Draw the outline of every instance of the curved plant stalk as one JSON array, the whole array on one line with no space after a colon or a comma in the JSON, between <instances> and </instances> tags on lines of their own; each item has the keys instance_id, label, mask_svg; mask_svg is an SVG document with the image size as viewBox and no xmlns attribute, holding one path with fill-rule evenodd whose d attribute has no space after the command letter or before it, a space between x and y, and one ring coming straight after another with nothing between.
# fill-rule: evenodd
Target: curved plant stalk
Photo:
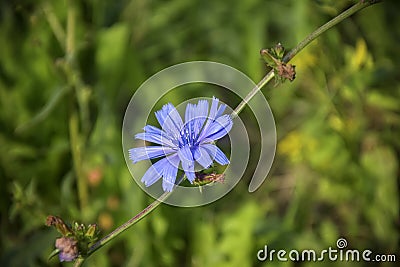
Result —
<instances>
[{"instance_id":1,"label":"curved plant stalk","mask_svg":"<svg viewBox=\"0 0 400 267\"><path fill-rule=\"evenodd\" d=\"M360 1L351 7L332 19L320 27L310 34L303 40L294 48L283 57L282 62L284 63L288 63L301 51L314 40L326 31L345 19L357 12L369 6L384 1L382 0L373 0L365 1ZM254 96L261 89L272 80L275 76L274 70L269 71L263 78L249 93L234 110L232 115L235 117L240 113L245 106Z\"/></svg>"}]
</instances>

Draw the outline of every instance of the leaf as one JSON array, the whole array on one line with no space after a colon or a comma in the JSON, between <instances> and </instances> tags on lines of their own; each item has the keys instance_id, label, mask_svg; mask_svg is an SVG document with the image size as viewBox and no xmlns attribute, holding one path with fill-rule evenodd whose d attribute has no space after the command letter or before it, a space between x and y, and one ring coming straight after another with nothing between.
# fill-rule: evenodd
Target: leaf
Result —
<instances>
[{"instance_id":1,"label":"leaf","mask_svg":"<svg viewBox=\"0 0 400 267\"><path fill-rule=\"evenodd\" d=\"M50 260L55 256L59 254L60 250L59 249L55 249L55 251L54 249L48 257L48 260Z\"/></svg>"},{"instance_id":2,"label":"leaf","mask_svg":"<svg viewBox=\"0 0 400 267\"><path fill-rule=\"evenodd\" d=\"M382 94L377 92L371 91L367 96L367 102L372 106L388 110L396 111L400 111L398 99L395 98L390 96L386 96Z\"/></svg>"},{"instance_id":3,"label":"leaf","mask_svg":"<svg viewBox=\"0 0 400 267\"><path fill-rule=\"evenodd\" d=\"M57 89L52 96L46 104L39 113L34 116L31 120L17 127L15 131L17 133L21 133L35 126L47 118L51 113L64 96L70 91L70 87L66 86L65 87L61 87L58 91Z\"/></svg>"}]
</instances>

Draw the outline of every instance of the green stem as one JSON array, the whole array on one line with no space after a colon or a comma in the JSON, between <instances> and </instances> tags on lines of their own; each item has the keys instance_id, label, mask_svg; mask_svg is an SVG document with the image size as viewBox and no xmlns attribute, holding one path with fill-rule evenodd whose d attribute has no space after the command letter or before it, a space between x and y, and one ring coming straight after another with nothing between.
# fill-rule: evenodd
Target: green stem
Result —
<instances>
[{"instance_id":1,"label":"green stem","mask_svg":"<svg viewBox=\"0 0 400 267\"><path fill-rule=\"evenodd\" d=\"M74 267L78 267L82 265L85 259L83 258L77 258L74 263L73 266Z\"/></svg>"},{"instance_id":2,"label":"green stem","mask_svg":"<svg viewBox=\"0 0 400 267\"><path fill-rule=\"evenodd\" d=\"M55 15L51 5L49 2L45 2L42 7L43 13L47 20L49 24L51 29L60 45L64 50L65 47L65 33L63 28L56 15Z\"/></svg>"},{"instance_id":3,"label":"green stem","mask_svg":"<svg viewBox=\"0 0 400 267\"><path fill-rule=\"evenodd\" d=\"M169 192L165 192L156 200L149 205L143 210L123 224L94 244L90 247L85 258L80 257L74 262L74 267L78 267L82 265L85 259L103 246L122 233L138 222L146 216L152 211L159 206L162 202L168 198L173 191Z\"/></svg>"},{"instance_id":4,"label":"green stem","mask_svg":"<svg viewBox=\"0 0 400 267\"><path fill-rule=\"evenodd\" d=\"M371 0L369 1L361 1L351 7L319 28L309 35L292 50L283 58L283 62L287 63L301 51L305 47L324 32L348 17L364 8L373 4L380 2L380 0ZM135 216L109 234L90 247L87 256L89 256L123 232L135 224L146 216L157 207L166 199L167 199L172 192L165 192L160 198L156 200ZM255 86L235 109L231 116L236 117L259 90L267 84L274 76L273 69L270 72L266 74L262 80ZM79 267L84 262L85 258L80 258L75 261L74 267Z\"/></svg>"},{"instance_id":5,"label":"green stem","mask_svg":"<svg viewBox=\"0 0 400 267\"><path fill-rule=\"evenodd\" d=\"M83 212L88 202L88 193L87 183L82 166L82 154L83 156L82 147L82 136L80 129L79 113L75 105L76 99L78 95L78 91L82 85L79 84L78 76L75 72L75 65L74 61L75 53L75 41L76 19L76 8L74 0L68 1L67 26L67 34L65 40L65 48L66 62L65 71L69 86L73 88L75 93L71 95L71 100L69 120L69 125L70 143L72 154L73 164L77 181L77 187L80 206L80 210Z\"/></svg>"},{"instance_id":6,"label":"green stem","mask_svg":"<svg viewBox=\"0 0 400 267\"><path fill-rule=\"evenodd\" d=\"M78 113L74 107L74 102L72 98L71 103L69 119L69 126L70 144L74 169L77 180L78 198L79 196L80 208L82 212L88 203L87 186L82 166L82 140L81 136L79 132L79 124Z\"/></svg>"},{"instance_id":7,"label":"green stem","mask_svg":"<svg viewBox=\"0 0 400 267\"><path fill-rule=\"evenodd\" d=\"M345 19L357 12L369 6L378 3L384 0L373 0L365 1L361 0L356 4L351 7L332 19L320 27L310 34L293 49L283 58L283 62L287 63L296 55L302 50L309 44L323 33Z\"/></svg>"},{"instance_id":8,"label":"green stem","mask_svg":"<svg viewBox=\"0 0 400 267\"><path fill-rule=\"evenodd\" d=\"M231 117L234 118L238 116L238 115L243 109L250 100L254 97L256 93L270 81L275 75L274 71L272 69L271 71L267 73L259 83L252 89L240 103L235 109L232 113Z\"/></svg>"},{"instance_id":9,"label":"green stem","mask_svg":"<svg viewBox=\"0 0 400 267\"><path fill-rule=\"evenodd\" d=\"M138 222L142 219L157 207L165 200L169 197L172 192L164 192L160 197L149 205L147 207L132 218L117 228L109 234L100 240L90 247L88 252L87 255L89 256L101 247L106 244L114 238Z\"/></svg>"},{"instance_id":10,"label":"green stem","mask_svg":"<svg viewBox=\"0 0 400 267\"><path fill-rule=\"evenodd\" d=\"M66 55L69 56L73 56L73 55L75 51L75 37L76 9L74 0L69 0L68 3L67 24L67 29L66 46L65 44L66 50Z\"/></svg>"}]
</instances>

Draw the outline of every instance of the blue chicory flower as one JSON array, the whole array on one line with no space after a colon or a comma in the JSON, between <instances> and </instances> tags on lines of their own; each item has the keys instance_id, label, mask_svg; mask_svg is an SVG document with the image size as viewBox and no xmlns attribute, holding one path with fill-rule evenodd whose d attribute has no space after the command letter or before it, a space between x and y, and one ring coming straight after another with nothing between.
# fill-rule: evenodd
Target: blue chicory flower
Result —
<instances>
[{"instance_id":1,"label":"blue chicory flower","mask_svg":"<svg viewBox=\"0 0 400 267\"><path fill-rule=\"evenodd\" d=\"M171 192L174 186L178 170L180 163L189 181L193 183L195 176L195 162L199 163L205 169L210 167L214 160L223 166L230 162L225 155L213 142L225 136L232 128L232 121L231 116L223 113L226 107L225 103L218 106L219 100L213 96L210 110L208 100L199 100L197 104L187 104L185 114L185 124L175 107L170 103L163 106L162 109L155 113L157 119L162 129L149 125L144 126L144 133L136 134L135 138L158 144L158 146L148 146L130 149L129 156L133 163L144 160L164 157L151 165L144 175L141 180L146 186L152 185L162 177L163 181L162 186L164 191Z\"/></svg>"}]
</instances>

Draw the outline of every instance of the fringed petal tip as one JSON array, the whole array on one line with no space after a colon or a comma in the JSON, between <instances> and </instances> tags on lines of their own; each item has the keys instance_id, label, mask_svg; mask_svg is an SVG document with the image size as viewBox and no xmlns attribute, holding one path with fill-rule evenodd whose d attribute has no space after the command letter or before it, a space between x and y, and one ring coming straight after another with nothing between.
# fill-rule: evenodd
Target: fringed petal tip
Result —
<instances>
[{"instance_id":1,"label":"fringed petal tip","mask_svg":"<svg viewBox=\"0 0 400 267\"><path fill-rule=\"evenodd\" d=\"M129 158L134 164L138 162L137 158L136 158L134 150L135 148L131 149L128 150Z\"/></svg>"}]
</instances>

